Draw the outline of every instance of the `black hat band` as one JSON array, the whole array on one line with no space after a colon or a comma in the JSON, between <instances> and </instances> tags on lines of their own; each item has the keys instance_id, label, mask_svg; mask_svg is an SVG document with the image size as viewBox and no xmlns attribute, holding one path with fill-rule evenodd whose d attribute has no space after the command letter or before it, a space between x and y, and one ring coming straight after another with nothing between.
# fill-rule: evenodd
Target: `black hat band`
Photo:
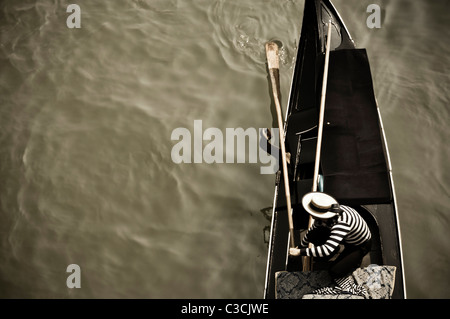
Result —
<instances>
[{"instance_id":1,"label":"black hat band","mask_svg":"<svg viewBox=\"0 0 450 319\"><path fill-rule=\"evenodd\" d=\"M338 214L342 212L342 209L341 209L339 204L332 204L330 208L329 209L325 209L317 207L311 201L309 204L310 209L314 210L318 212L323 213L330 212Z\"/></svg>"}]
</instances>

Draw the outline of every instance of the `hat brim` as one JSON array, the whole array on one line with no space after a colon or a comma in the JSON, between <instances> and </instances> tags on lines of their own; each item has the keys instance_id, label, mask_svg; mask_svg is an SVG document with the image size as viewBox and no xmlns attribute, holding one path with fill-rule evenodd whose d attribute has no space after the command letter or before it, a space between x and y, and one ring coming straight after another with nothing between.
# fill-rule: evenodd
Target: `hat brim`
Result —
<instances>
[{"instance_id":1,"label":"hat brim","mask_svg":"<svg viewBox=\"0 0 450 319\"><path fill-rule=\"evenodd\" d=\"M314 207L310 204L313 196L317 194L321 194L321 195L329 197L334 203L334 204L338 204L338 202L331 196L327 194L319 192L310 192L303 196L302 200L302 204L305 210L312 216L316 218L325 219L327 219L332 218L337 215L337 213L330 211L322 212L314 209Z\"/></svg>"}]
</instances>

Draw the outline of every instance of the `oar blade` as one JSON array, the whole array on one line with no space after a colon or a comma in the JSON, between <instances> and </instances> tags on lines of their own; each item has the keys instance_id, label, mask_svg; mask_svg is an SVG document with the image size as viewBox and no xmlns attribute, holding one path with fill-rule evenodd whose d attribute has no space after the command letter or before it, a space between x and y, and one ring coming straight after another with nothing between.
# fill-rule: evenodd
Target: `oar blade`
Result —
<instances>
[{"instance_id":1,"label":"oar blade","mask_svg":"<svg viewBox=\"0 0 450 319\"><path fill-rule=\"evenodd\" d=\"M279 69L279 64L278 45L274 42L269 42L267 43L266 44L266 53L268 64L269 69Z\"/></svg>"}]
</instances>

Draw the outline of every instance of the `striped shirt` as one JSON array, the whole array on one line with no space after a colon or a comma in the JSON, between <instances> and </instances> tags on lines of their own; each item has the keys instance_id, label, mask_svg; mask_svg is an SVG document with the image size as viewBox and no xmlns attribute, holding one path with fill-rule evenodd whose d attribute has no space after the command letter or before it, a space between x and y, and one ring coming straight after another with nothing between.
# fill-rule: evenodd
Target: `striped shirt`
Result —
<instances>
[{"instance_id":1,"label":"striped shirt","mask_svg":"<svg viewBox=\"0 0 450 319\"><path fill-rule=\"evenodd\" d=\"M309 242L308 235L311 231L319 226L319 221L317 220L307 232L301 241L301 250L300 254L304 256L317 257L327 257L333 254L334 251L339 248L340 243L347 244L358 245L362 244L371 238L371 234L367 224L361 216L351 207L340 205L340 207L343 211L339 216L336 223L331 228L330 236L324 244L319 246L314 246L311 248L306 248Z\"/></svg>"}]
</instances>

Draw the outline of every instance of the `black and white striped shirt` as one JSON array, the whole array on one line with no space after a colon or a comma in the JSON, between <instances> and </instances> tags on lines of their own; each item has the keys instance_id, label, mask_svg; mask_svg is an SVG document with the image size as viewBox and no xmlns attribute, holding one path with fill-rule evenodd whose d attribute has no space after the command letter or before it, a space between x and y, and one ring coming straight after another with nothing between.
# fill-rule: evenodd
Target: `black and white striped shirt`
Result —
<instances>
[{"instance_id":1,"label":"black and white striped shirt","mask_svg":"<svg viewBox=\"0 0 450 319\"><path fill-rule=\"evenodd\" d=\"M311 231L319 226L319 221L317 220L307 232L301 241L301 249L300 254L304 256L317 257L326 257L332 255L334 251L338 248L341 243L356 245L362 244L371 238L371 234L367 224L361 216L351 207L340 205L340 207L343 211L339 216L336 223L331 227L331 231L328 239L323 245L306 248L309 242L308 235Z\"/></svg>"}]
</instances>

